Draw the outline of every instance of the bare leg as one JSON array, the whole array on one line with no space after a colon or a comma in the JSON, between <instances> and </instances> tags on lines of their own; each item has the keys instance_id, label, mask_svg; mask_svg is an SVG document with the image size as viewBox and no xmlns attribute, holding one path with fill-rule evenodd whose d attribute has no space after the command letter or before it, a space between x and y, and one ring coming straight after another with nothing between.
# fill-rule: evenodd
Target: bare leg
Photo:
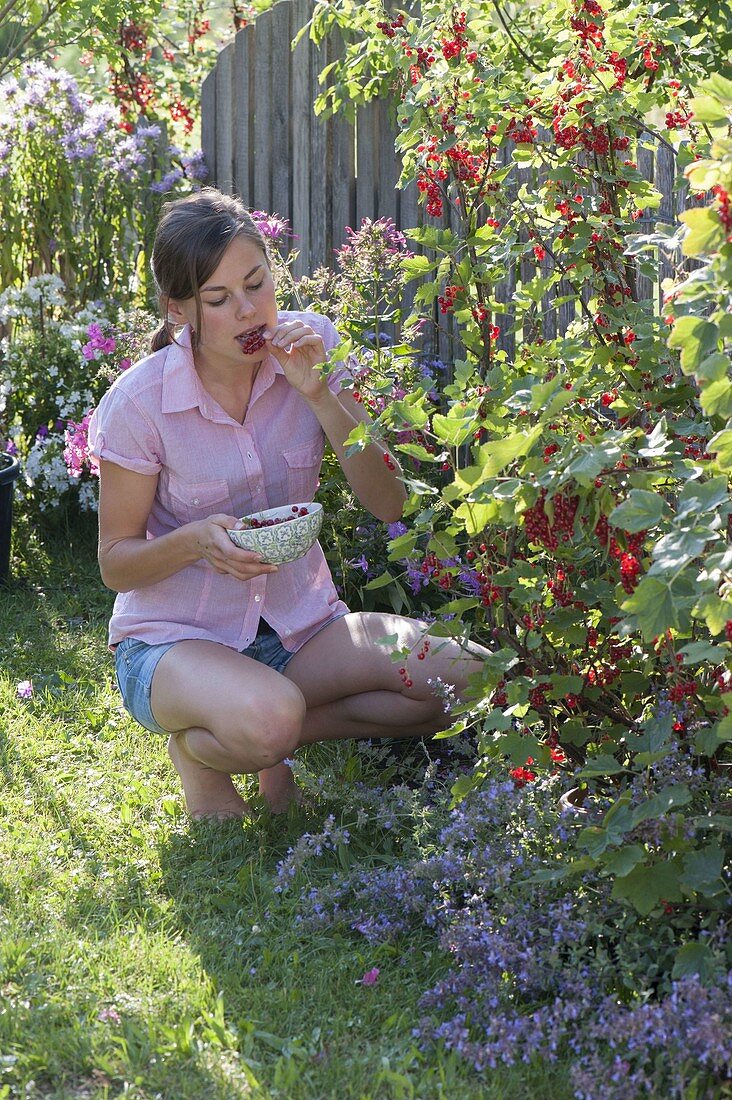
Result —
<instances>
[{"instance_id":1,"label":"bare leg","mask_svg":"<svg viewBox=\"0 0 732 1100\"><path fill-rule=\"evenodd\" d=\"M245 816L249 808L232 783L231 774L264 772L263 793L275 810L281 810L286 802L286 791L293 778L280 767L282 759L293 754L298 741L306 706L299 690L278 673L224 646L198 641L183 641L167 651L157 666L153 680L151 702L158 723L174 732L168 750L182 780L188 808L193 817Z\"/></svg>"},{"instance_id":2,"label":"bare leg","mask_svg":"<svg viewBox=\"0 0 732 1100\"><path fill-rule=\"evenodd\" d=\"M297 802L301 799L290 766L283 762L271 768L259 772L259 790L273 814L284 813L292 802Z\"/></svg>"},{"instance_id":3,"label":"bare leg","mask_svg":"<svg viewBox=\"0 0 732 1100\"><path fill-rule=\"evenodd\" d=\"M299 744L350 737L417 736L438 732L452 723L437 688L437 680L452 689L456 698L461 698L471 674L479 671L487 650L473 644L469 655L453 640L433 639L426 655L422 646L424 627L417 621L394 615L375 613L349 614L331 624L309 641L293 658L285 672L301 689L308 705ZM396 634L398 648L409 647L409 656L397 663L392 662L389 648L378 644L376 639ZM406 668L405 676L400 675L399 668Z\"/></svg>"},{"instance_id":4,"label":"bare leg","mask_svg":"<svg viewBox=\"0 0 732 1100\"><path fill-rule=\"evenodd\" d=\"M191 818L196 819L214 817L220 820L251 816L251 807L241 796L234 785L229 774L214 769L198 760L189 753L184 735L171 735L168 742L168 752L181 779L187 808Z\"/></svg>"}]
</instances>

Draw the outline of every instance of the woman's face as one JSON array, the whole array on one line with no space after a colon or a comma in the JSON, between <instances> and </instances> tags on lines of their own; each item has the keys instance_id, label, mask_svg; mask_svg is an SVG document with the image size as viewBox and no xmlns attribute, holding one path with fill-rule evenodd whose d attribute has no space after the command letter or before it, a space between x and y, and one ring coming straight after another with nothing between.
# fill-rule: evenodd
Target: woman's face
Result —
<instances>
[{"instance_id":1,"label":"woman's face","mask_svg":"<svg viewBox=\"0 0 732 1100\"><path fill-rule=\"evenodd\" d=\"M196 364L217 367L259 363L269 354L264 344L252 352L251 347L257 344L256 331L266 327L273 328L277 322L277 309L273 277L262 250L254 241L244 236L237 236L227 248L217 268L199 291L201 302L201 327L196 344ZM195 331L197 322L195 297L181 301L170 301L168 312L175 323L189 323Z\"/></svg>"}]
</instances>

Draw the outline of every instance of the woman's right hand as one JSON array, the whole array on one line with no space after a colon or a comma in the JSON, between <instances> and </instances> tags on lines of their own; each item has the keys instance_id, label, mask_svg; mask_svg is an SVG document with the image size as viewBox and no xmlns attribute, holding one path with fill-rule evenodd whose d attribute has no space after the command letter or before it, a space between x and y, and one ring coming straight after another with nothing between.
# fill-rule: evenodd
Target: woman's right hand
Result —
<instances>
[{"instance_id":1,"label":"woman's right hand","mask_svg":"<svg viewBox=\"0 0 732 1100\"><path fill-rule=\"evenodd\" d=\"M247 581L261 575L277 572L277 566L263 563L258 552L245 550L236 546L226 532L239 526L239 521L234 517L223 514L216 514L205 519L192 522L186 525L186 531L190 533L191 545L198 557L207 561L217 573L231 575L240 580Z\"/></svg>"}]
</instances>

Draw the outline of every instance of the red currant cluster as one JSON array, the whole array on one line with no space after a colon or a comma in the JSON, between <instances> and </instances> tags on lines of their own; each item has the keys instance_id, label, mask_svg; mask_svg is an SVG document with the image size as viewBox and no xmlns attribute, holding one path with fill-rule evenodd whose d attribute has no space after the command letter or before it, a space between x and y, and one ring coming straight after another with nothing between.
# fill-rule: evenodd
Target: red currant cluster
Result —
<instances>
[{"instance_id":1,"label":"red currant cluster","mask_svg":"<svg viewBox=\"0 0 732 1100\"><path fill-rule=\"evenodd\" d=\"M519 121L513 116L509 121L506 131L506 137L517 144L533 144L538 132L531 115L528 115Z\"/></svg>"},{"instance_id":2,"label":"red currant cluster","mask_svg":"<svg viewBox=\"0 0 732 1100\"><path fill-rule=\"evenodd\" d=\"M178 121L182 122L185 134L191 133L194 125L194 119L189 107L184 104L181 99L177 98L171 103L169 109L171 117L174 121Z\"/></svg>"},{"instance_id":3,"label":"red currant cluster","mask_svg":"<svg viewBox=\"0 0 732 1100\"><path fill-rule=\"evenodd\" d=\"M698 435L686 436L680 435L676 437L685 444L683 456L703 460L710 460L711 456L706 449L706 441Z\"/></svg>"},{"instance_id":4,"label":"red currant cluster","mask_svg":"<svg viewBox=\"0 0 732 1100\"><path fill-rule=\"evenodd\" d=\"M405 25L405 16L401 12L394 21L383 21L377 22L376 26L386 37L393 38L396 36L398 30L403 29Z\"/></svg>"},{"instance_id":5,"label":"red currant cluster","mask_svg":"<svg viewBox=\"0 0 732 1100\"><path fill-rule=\"evenodd\" d=\"M633 553L622 553L620 559L620 566L621 582L624 589L628 594L632 594L638 583L638 579L641 568L638 558Z\"/></svg>"},{"instance_id":6,"label":"red currant cluster","mask_svg":"<svg viewBox=\"0 0 732 1100\"><path fill-rule=\"evenodd\" d=\"M556 579L549 579L547 582L547 589L552 595L556 604L562 607L570 606L574 601L574 592L568 584L568 579L563 569L557 569Z\"/></svg>"},{"instance_id":7,"label":"red currant cluster","mask_svg":"<svg viewBox=\"0 0 732 1100\"><path fill-rule=\"evenodd\" d=\"M654 72L659 69L659 62L655 59L663 54L665 48L660 44L656 44L645 36L638 39L637 45L642 49L643 65L648 70Z\"/></svg>"},{"instance_id":8,"label":"red currant cluster","mask_svg":"<svg viewBox=\"0 0 732 1100\"><path fill-rule=\"evenodd\" d=\"M698 685L696 680L686 682L682 682L669 689L668 693L668 697L671 702L677 703L681 703L688 697L692 697L696 695L698 691Z\"/></svg>"},{"instance_id":9,"label":"red currant cluster","mask_svg":"<svg viewBox=\"0 0 732 1100\"><path fill-rule=\"evenodd\" d=\"M141 26L132 21L126 21L120 24L119 35L119 41L121 46L126 49L136 52L142 53L147 50L147 34L145 29Z\"/></svg>"},{"instance_id":10,"label":"red currant cluster","mask_svg":"<svg viewBox=\"0 0 732 1100\"><path fill-rule=\"evenodd\" d=\"M454 309L454 305L458 295L465 290L462 285L451 285L446 287L443 295L438 296L438 302L440 310L443 314L450 312Z\"/></svg>"},{"instance_id":11,"label":"red currant cluster","mask_svg":"<svg viewBox=\"0 0 732 1100\"><path fill-rule=\"evenodd\" d=\"M530 704L536 709L546 706L546 700L545 693L551 689L551 683L541 683L528 692L528 699Z\"/></svg>"},{"instance_id":12,"label":"red currant cluster","mask_svg":"<svg viewBox=\"0 0 732 1100\"><path fill-rule=\"evenodd\" d=\"M470 62L477 60L477 55L475 51L468 51L469 41L466 34L466 13L462 10L453 17L451 29L453 38L442 38L442 52L445 60L449 61L454 58L460 58L462 51L466 51L466 60Z\"/></svg>"},{"instance_id":13,"label":"red currant cluster","mask_svg":"<svg viewBox=\"0 0 732 1100\"><path fill-rule=\"evenodd\" d=\"M453 579L452 574L445 568L445 564L432 552L428 551L419 569L424 576L428 576L435 580L441 588L446 590L452 587Z\"/></svg>"},{"instance_id":14,"label":"red currant cluster","mask_svg":"<svg viewBox=\"0 0 732 1100\"><path fill-rule=\"evenodd\" d=\"M392 459L391 455L387 452L383 452L383 460L385 464L390 471L396 470L396 466Z\"/></svg>"},{"instance_id":15,"label":"red currant cluster","mask_svg":"<svg viewBox=\"0 0 732 1100\"><path fill-rule=\"evenodd\" d=\"M570 25L577 34L581 42L584 47L591 45L598 49L602 49L605 43L603 30L602 27L591 19L585 19L580 15L570 18ZM583 14L590 14L583 4L580 10Z\"/></svg>"},{"instance_id":16,"label":"red currant cluster","mask_svg":"<svg viewBox=\"0 0 732 1100\"><path fill-rule=\"evenodd\" d=\"M494 692L491 698L492 705L496 707L502 707L507 705L508 699L507 694L504 689L506 684L505 679L501 679L498 683Z\"/></svg>"},{"instance_id":17,"label":"red currant cluster","mask_svg":"<svg viewBox=\"0 0 732 1100\"><path fill-rule=\"evenodd\" d=\"M155 92L153 83L146 74L129 71L125 77L114 72L109 90L117 100L120 106L120 111L123 116L129 112L133 104L137 105L143 113L154 98ZM123 128L131 131L131 124L127 123Z\"/></svg>"},{"instance_id":18,"label":"red currant cluster","mask_svg":"<svg viewBox=\"0 0 732 1100\"><path fill-rule=\"evenodd\" d=\"M554 510L554 518L551 526L545 510L547 495L543 488L536 503L524 513L524 521L527 538L529 542L549 550L555 550L562 543L570 542L573 536L575 516L580 497L558 493L552 499Z\"/></svg>"},{"instance_id":19,"label":"red currant cluster","mask_svg":"<svg viewBox=\"0 0 732 1100\"><path fill-rule=\"evenodd\" d=\"M187 39L191 47L210 30L210 20L195 18Z\"/></svg>"},{"instance_id":20,"label":"red currant cluster","mask_svg":"<svg viewBox=\"0 0 732 1100\"><path fill-rule=\"evenodd\" d=\"M482 181L484 173L484 158L471 153L464 144L459 143L444 151L456 178L463 182L471 182L477 184Z\"/></svg>"}]
</instances>

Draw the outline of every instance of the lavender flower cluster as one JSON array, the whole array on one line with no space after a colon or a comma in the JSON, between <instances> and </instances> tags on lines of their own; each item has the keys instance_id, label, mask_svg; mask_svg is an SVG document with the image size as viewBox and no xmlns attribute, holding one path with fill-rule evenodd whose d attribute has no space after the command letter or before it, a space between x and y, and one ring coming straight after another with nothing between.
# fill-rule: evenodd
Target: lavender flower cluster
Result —
<instances>
[{"instance_id":1,"label":"lavender flower cluster","mask_svg":"<svg viewBox=\"0 0 732 1100\"><path fill-rule=\"evenodd\" d=\"M664 971L662 943L673 945L674 934L655 918L629 914L612 898L610 881L592 873L570 879L571 886L527 880L556 856L586 823L570 813L557 813L558 786L552 778L518 790L512 782L494 780L467 798L439 822L437 806L424 817L417 844L406 842L400 862L332 872L328 881L308 889L301 898L301 922L351 929L375 944L403 936L420 927L434 932L451 965L447 974L423 995L415 1037L423 1046L438 1041L483 1072L500 1064L572 1058L572 1083L577 1100L625 1100L648 1093L681 1098L693 1080L704 1096L732 1069L732 975L725 975L722 933L709 938L716 962L715 984L704 985L696 974L671 981L670 960ZM280 870L290 888L295 882L298 862L291 851ZM303 842L310 854L323 843L317 835ZM326 838L333 837L334 820L326 823ZM392 792L382 791L385 806Z\"/></svg>"}]
</instances>

